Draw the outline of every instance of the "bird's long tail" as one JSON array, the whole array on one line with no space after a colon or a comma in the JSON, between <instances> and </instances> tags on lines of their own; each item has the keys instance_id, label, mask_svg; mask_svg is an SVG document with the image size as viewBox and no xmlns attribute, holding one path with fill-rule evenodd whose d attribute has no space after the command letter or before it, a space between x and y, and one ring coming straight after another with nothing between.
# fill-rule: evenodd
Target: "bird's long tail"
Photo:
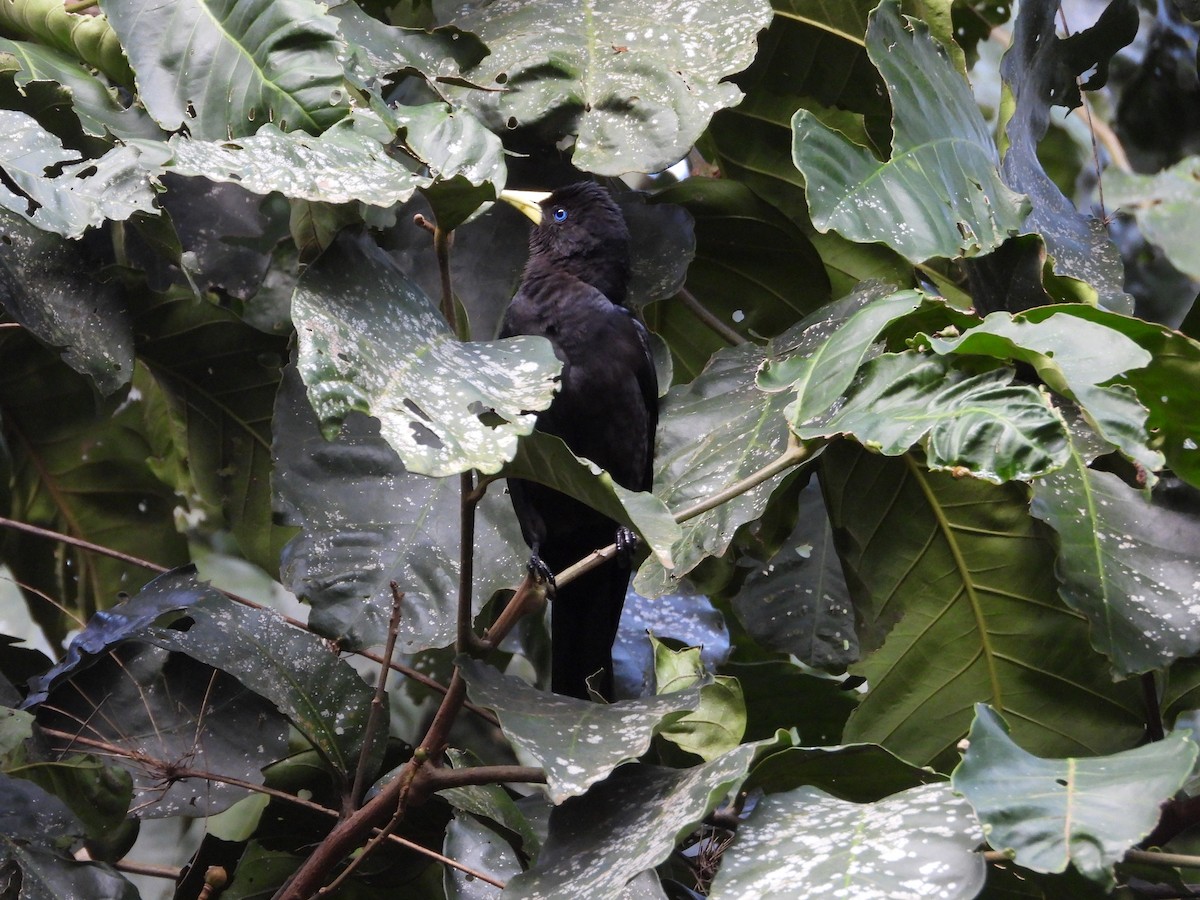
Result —
<instances>
[{"instance_id":1,"label":"bird's long tail","mask_svg":"<svg viewBox=\"0 0 1200 900\"><path fill-rule=\"evenodd\" d=\"M588 700L588 681L607 700L613 699L613 676L612 649L630 577L629 562L617 557L588 572L558 589L551 604L552 660L552 690L557 693Z\"/></svg>"}]
</instances>

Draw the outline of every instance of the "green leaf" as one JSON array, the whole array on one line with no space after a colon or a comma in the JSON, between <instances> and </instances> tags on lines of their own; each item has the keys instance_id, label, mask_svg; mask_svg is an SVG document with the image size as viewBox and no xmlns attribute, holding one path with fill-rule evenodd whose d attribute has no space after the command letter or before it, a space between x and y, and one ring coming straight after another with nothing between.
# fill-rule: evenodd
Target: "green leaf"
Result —
<instances>
[{"instance_id":1,"label":"green leaf","mask_svg":"<svg viewBox=\"0 0 1200 900\"><path fill-rule=\"evenodd\" d=\"M1140 175L1115 169L1105 176L1105 202L1132 215L1146 240L1160 248L1174 267L1194 279L1200 279L1200 261L1193 250L1200 241L1200 218L1196 215L1200 202L1200 157L1191 156L1154 175Z\"/></svg>"},{"instance_id":2,"label":"green leaf","mask_svg":"<svg viewBox=\"0 0 1200 900\"><path fill-rule=\"evenodd\" d=\"M176 132L185 125L194 139L218 141L255 133L264 123L274 123L284 131L301 130L318 133L344 116L349 106L339 59L338 21L312 0L186 0L160 5L148 5L137 0L102 0L102 6L136 74L140 100L163 129Z\"/></svg>"},{"instance_id":3,"label":"green leaf","mask_svg":"<svg viewBox=\"0 0 1200 900\"><path fill-rule=\"evenodd\" d=\"M886 455L900 455L919 443L925 449L927 466L933 470L965 471L978 478L998 483L1015 480L1028 480L1063 466L1068 453L1065 424L1043 395L1030 386L1011 384L1014 374L1012 369L999 369L973 376L951 368L946 360L906 351L899 354L886 354L867 363L841 402L826 413L803 422L790 407L794 432L803 439L848 433L861 443Z\"/></svg>"},{"instance_id":4,"label":"green leaf","mask_svg":"<svg viewBox=\"0 0 1200 900\"><path fill-rule=\"evenodd\" d=\"M693 830L723 798L741 782L755 754L755 745L744 745L712 762L682 771L637 763L623 766L583 796L568 799L551 812L549 836L534 868L510 880L501 896L505 900L532 900L540 897L567 896L584 900L616 897L630 880L666 859L678 840Z\"/></svg>"},{"instance_id":5,"label":"green leaf","mask_svg":"<svg viewBox=\"0 0 1200 900\"><path fill-rule=\"evenodd\" d=\"M689 689L659 696L604 705L539 691L519 679L502 675L478 661L462 660L460 665L472 702L495 710L505 734L520 756L545 769L550 799L557 805L568 798L585 793L589 787L607 777L615 768L642 755L649 748L652 736L685 713L696 710L700 701L698 689Z\"/></svg>"},{"instance_id":6,"label":"green leaf","mask_svg":"<svg viewBox=\"0 0 1200 900\"><path fill-rule=\"evenodd\" d=\"M1137 683L1113 683L1106 661L1089 648L1086 621L1061 603L1053 573L1055 550L1049 536L1028 513L1028 488L1019 484L998 485L927 471L910 458L886 458L842 443L828 448L821 458L822 483L860 625L858 638L869 655L851 670L866 677L869 688L847 725L843 741L875 741L915 763L953 764L955 745L970 725L973 703L985 701L1011 712L1021 741L1040 752L1090 754L1122 750L1142 739L1144 706Z\"/></svg>"},{"instance_id":7,"label":"green leaf","mask_svg":"<svg viewBox=\"0 0 1200 900\"><path fill-rule=\"evenodd\" d=\"M228 311L178 290L165 296L145 294L134 310L133 325L140 338L137 349L145 370L139 368L140 400L135 410L143 415L158 457L151 465L187 502L194 527L201 532L228 528L246 558L268 571L276 571L282 546L292 534L272 523L271 413L286 348L286 338L259 332Z\"/></svg>"},{"instance_id":8,"label":"green leaf","mask_svg":"<svg viewBox=\"0 0 1200 900\"><path fill-rule=\"evenodd\" d=\"M1197 600L1197 573L1200 569L1200 554L1195 549L1196 517L1157 505L1110 473L1089 469L1084 449L1076 443L1066 467L1035 482L1032 513L1059 533L1059 551L1055 566L1063 601L1089 619L1092 646L1110 658L1116 676L1123 677L1162 668L1175 660L1200 654L1200 604Z\"/></svg>"},{"instance_id":9,"label":"green leaf","mask_svg":"<svg viewBox=\"0 0 1200 900\"><path fill-rule=\"evenodd\" d=\"M516 453L518 436L532 431L537 412L550 404L561 364L554 356L550 343L541 338L519 337L501 341L464 343L457 341L428 299L372 244L341 239L303 274L293 297L292 315L299 337L299 368L314 407L327 434L353 410L370 413L380 419L382 435L397 452L410 472L440 476L474 469L493 474Z\"/></svg>"},{"instance_id":10,"label":"green leaf","mask_svg":"<svg viewBox=\"0 0 1200 900\"><path fill-rule=\"evenodd\" d=\"M149 628L146 637L156 645L189 656L235 677L241 685L268 699L292 722L336 773L348 781L353 778L371 709L373 689L318 636L286 624L271 611L247 607L210 589L186 608L187 628ZM365 761L369 771L382 760L387 731L386 708ZM151 586L172 589L168 575Z\"/></svg>"},{"instance_id":11,"label":"green leaf","mask_svg":"<svg viewBox=\"0 0 1200 900\"><path fill-rule=\"evenodd\" d=\"M0 24L8 34L16 37L33 39L36 43L54 48L94 66L111 79L124 87L133 87L133 76L118 37L103 15L70 14L58 0L24 0L20 3L11 3L0 6Z\"/></svg>"},{"instance_id":12,"label":"green leaf","mask_svg":"<svg viewBox=\"0 0 1200 900\"><path fill-rule=\"evenodd\" d=\"M1073 304L1054 308L1047 313L1031 310L1028 317L1051 314L1068 315L1107 326L1129 337L1150 354L1151 361L1147 366L1127 370L1114 379L1114 383L1131 387L1136 391L1138 401L1150 411L1146 425L1155 436L1171 470L1194 486L1200 486L1200 418L1193 413L1200 405L1200 343L1177 331L1158 324L1092 307L1085 304Z\"/></svg>"},{"instance_id":13,"label":"green leaf","mask_svg":"<svg viewBox=\"0 0 1200 900\"><path fill-rule=\"evenodd\" d=\"M339 30L350 55L349 70L363 86L382 81L399 73L415 72L436 86L436 82L459 83L464 81L460 74L461 70L476 65L489 51L475 35L452 26L429 29L413 27L392 27L369 15L356 3L345 0L335 0L328 11L339 21Z\"/></svg>"},{"instance_id":14,"label":"green leaf","mask_svg":"<svg viewBox=\"0 0 1200 900\"><path fill-rule=\"evenodd\" d=\"M470 813L474 816L488 819L509 830L520 838L520 848L526 856L535 857L540 850L540 842L527 818L504 787L499 784L486 784L443 789L437 793L457 809ZM482 764L473 754L451 749L447 753L455 769L463 769Z\"/></svg>"},{"instance_id":15,"label":"green leaf","mask_svg":"<svg viewBox=\"0 0 1200 900\"><path fill-rule=\"evenodd\" d=\"M709 678L702 662L700 647L674 651L650 635L655 660L656 692L660 696L699 686L700 704L695 710L672 722L659 732L664 739L708 762L738 747L744 735L746 724L746 710L740 686L736 678L720 675Z\"/></svg>"},{"instance_id":16,"label":"green leaf","mask_svg":"<svg viewBox=\"0 0 1200 900\"><path fill-rule=\"evenodd\" d=\"M653 493L631 491L614 482L610 475L588 460L575 456L559 438L538 431L520 438L514 459L503 467L505 477L517 477L550 486L591 506L614 520L632 527L642 537L661 565L668 566L672 563L672 547L680 538L681 530L662 500Z\"/></svg>"},{"instance_id":17,"label":"green leaf","mask_svg":"<svg viewBox=\"0 0 1200 900\"><path fill-rule=\"evenodd\" d=\"M956 900L969 900L977 895L986 879L986 863L974 849L983 835L967 804L942 783L913 788L873 804L849 804L810 787L764 798L740 827L724 858L712 888L714 895L743 898L801 898L844 895L860 900L882 900L903 895Z\"/></svg>"},{"instance_id":18,"label":"green leaf","mask_svg":"<svg viewBox=\"0 0 1200 900\"><path fill-rule=\"evenodd\" d=\"M1096 25L1063 40L1056 35L1058 2L1034 4L1021 8L1000 69L1005 91L1011 95L1012 114L1004 129L1009 144L1001 167L1007 185L1029 196L1032 208L1025 228L1042 236L1057 274L1088 283L1102 306L1120 312L1132 312L1131 298L1123 292L1123 269L1119 252L1108 236L1105 226L1093 217L1081 214L1045 171L1036 152L1049 127L1051 104L1076 107L1082 102L1076 78L1094 65L1105 68L1112 53L1132 39L1137 29L1137 13L1132 3L1122 0L1108 7L1115 14L1111 19L1107 12ZM1110 35L1116 38L1115 46L1103 52ZM1094 47L1101 55L1089 51Z\"/></svg>"},{"instance_id":19,"label":"green leaf","mask_svg":"<svg viewBox=\"0 0 1200 900\"><path fill-rule=\"evenodd\" d=\"M1071 862L1081 874L1110 888L1114 884L1113 865L1153 829L1161 814L1160 805L1184 785L1197 758L1197 745L1184 734L1176 733L1148 745L1100 758L1042 759L1020 748L1009 736L1005 721L992 710L980 703L968 738L969 746L953 776L953 787L969 801L987 830L988 841L994 848L1013 854L1018 865L1039 872L1063 872Z\"/></svg>"},{"instance_id":20,"label":"green leaf","mask_svg":"<svg viewBox=\"0 0 1200 900\"><path fill-rule=\"evenodd\" d=\"M483 872L495 880L504 882L522 872L521 862L513 848L494 830L472 816L456 813L447 826L442 849L443 854L467 867L473 872ZM489 900L497 894L496 889L489 885L484 887L476 877L454 867L444 866L443 881L446 900Z\"/></svg>"},{"instance_id":21,"label":"green leaf","mask_svg":"<svg viewBox=\"0 0 1200 900\"><path fill-rule=\"evenodd\" d=\"M892 159L881 165L871 152L820 122L811 112L801 109L793 118L793 162L803 175L814 225L821 231L835 230L848 239L863 242L882 242L915 264L931 257L970 257L986 253L1020 230L1026 211L1019 197L1000 181L996 147L969 87L922 21L900 17L898 0L885 0L872 15L867 37L868 52L885 80L894 110Z\"/></svg>"},{"instance_id":22,"label":"green leaf","mask_svg":"<svg viewBox=\"0 0 1200 900\"><path fill-rule=\"evenodd\" d=\"M124 299L116 286L95 279L78 248L54 234L37 229L16 215L0 210L0 301L10 316L45 344L61 349L64 361L76 371L90 377L102 395L109 395L129 382L133 372L133 331Z\"/></svg>"},{"instance_id":23,"label":"green leaf","mask_svg":"<svg viewBox=\"0 0 1200 900\"><path fill-rule=\"evenodd\" d=\"M763 358L763 349L749 343L718 352L703 373L689 385L674 387L661 402L656 452L655 494L676 513L743 479L778 458L787 448L787 427L782 415L787 396L763 394L754 384L754 373ZM780 475L682 524L682 537L672 548L673 569L665 569L657 559L648 559L639 570L633 586L643 596L657 596L677 590L677 580L695 568L706 556L720 556L726 551L738 527L762 514L771 493L784 476Z\"/></svg>"},{"instance_id":24,"label":"green leaf","mask_svg":"<svg viewBox=\"0 0 1200 900\"><path fill-rule=\"evenodd\" d=\"M733 611L756 642L770 650L790 654L807 665L827 671L841 671L858 658L858 642L854 626L853 609L820 490L814 481L801 492L795 528L774 556L752 568L732 600Z\"/></svg>"},{"instance_id":25,"label":"green leaf","mask_svg":"<svg viewBox=\"0 0 1200 900\"><path fill-rule=\"evenodd\" d=\"M686 155L716 110L736 104L742 95L726 78L746 67L754 57L757 33L770 22L771 10L766 0L738 0L718 5L692 0L682 3L659 0L649 5L628 0L555 0L549 3L496 2L460 17L454 24L479 36L492 53L465 75L478 84L504 88L493 93L469 92L465 97L496 125L522 126L543 124L558 134L574 135L573 166L603 175L661 171Z\"/></svg>"},{"instance_id":26,"label":"green leaf","mask_svg":"<svg viewBox=\"0 0 1200 900\"><path fill-rule=\"evenodd\" d=\"M97 404L94 385L19 329L0 330L0 432L12 461L9 517L168 567L187 560L187 544L175 527L174 509L179 502L173 489L154 476L145 462L152 452L143 427L143 409L138 399L119 393ZM144 570L127 562L10 530L3 535L4 559L32 598L42 594L54 597L68 612L34 600L30 609L53 641L98 609L110 606L143 577Z\"/></svg>"},{"instance_id":27,"label":"green leaf","mask_svg":"<svg viewBox=\"0 0 1200 900\"><path fill-rule=\"evenodd\" d=\"M461 484L458 477L435 479L406 471L393 449L379 435L378 424L357 413L349 416L336 440L323 439L297 373L289 366L278 396L274 416L274 483L284 520L303 529L283 552L282 576L286 585L312 606L309 627L347 647L362 648L384 643L392 604L390 584L394 580L405 593L397 634L398 646L406 654L454 642L459 584ZM475 612L500 589L511 587L521 577L528 554L507 497L496 484L476 508L473 599Z\"/></svg>"},{"instance_id":28,"label":"green leaf","mask_svg":"<svg viewBox=\"0 0 1200 900\"><path fill-rule=\"evenodd\" d=\"M1162 454L1147 448L1147 411L1125 386L1105 387L1101 385L1130 370L1143 368L1152 362L1151 354L1116 329L1075 317L1070 307L1041 307L1017 316L997 311L956 339L931 339L930 346L937 353L979 354L1005 360L1018 360L1032 364L1051 388L1076 400L1099 433L1129 456L1152 471L1163 466Z\"/></svg>"},{"instance_id":29,"label":"green leaf","mask_svg":"<svg viewBox=\"0 0 1200 900\"><path fill-rule=\"evenodd\" d=\"M0 55L9 54L19 68L15 76L15 84L22 89L41 82L60 85L70 97L70 111L77 117L86 134L104 138L110 135L123 139L143 138L154 139L162 136L162 131L137 104L125 108L119 103L117 94L77 60L75 56L54 47L0 38ZM82 20L106 23L102 17L78 17ZM123 56L118 56L122 66L126 66Z\"/></svg>"},{"instance_id":30,"label":"green leaf","mask_svg":"<svg viewBox=\"0 0 1200 900\"><path fill-rule=\"evenodd\" d=\"M417 188L426 186L430 180L395 161L385 146L392 132L370 113L362 113L317 137L301 132L285 133L273 124L266 124L251 136L234 140L173 137L170 143L171 158L161 160L167 171L222 182L234 182L246 189L259 194L278 192L289 198L337 204L355 201L385 208L407 201Z\"/></svg>"},{"instance_id":31,"label":"green leaf","mask_svg":"<svg viewBox=\"0 0 1200 900\"><path fill-rule=\"evenodd\" d=\"M71 238L78 238L90 227L100 226L107 219L126 220L137 211L154 212L153 194L140 153L132 147L116 147L97 159L82 159L75 151L65 149L57 137L44 129L32 118L20 112L0 109L0 131L7 136L0 150L0 164L7 177L0 189L0 206L20 214L39 228ZM57 172L53 177L46 175L48 171Z\"/></svg>"},{"instance_id":32,"label":"green leaf","mask_svg":"<svg viewBox=\"0 0 1200 900\"><path fill-rule=\"evenodd\" d=\"M800 422L827 411L851 384L880 333L895 320L915 310L923 302L923 294L912 290L894 292L889 285L869 283L861 285L849 295L822 309L770 345L769 356L757 373L756 382L761 389L770 392L792 389L797 395L793 417Z\"/></svg>"},{"instance_id":33,"label":"green leaf","mask_svg":"<svg viewBox=\"0 0 1200 900\"><path fill-rule=\"evenodd\" d=\"M790 746L765 756L755 764L742 789L748 792L760 789L768 794L775 795L805 786L811 786L845 801L856 803L870 803L917 786L944 782L945 778L929 769L914 766L879 745L871 744L851 744L825 747Z\"/></svg>"}]
</instances>

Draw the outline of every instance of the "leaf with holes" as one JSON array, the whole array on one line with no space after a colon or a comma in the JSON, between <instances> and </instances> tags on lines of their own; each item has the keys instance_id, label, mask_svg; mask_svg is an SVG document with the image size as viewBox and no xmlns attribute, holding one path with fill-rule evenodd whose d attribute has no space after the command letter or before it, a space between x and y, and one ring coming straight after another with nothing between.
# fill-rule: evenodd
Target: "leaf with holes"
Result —
<instances>
[{"instance_id":1,"label":"leaf with holes","mask_svg":"<svg viewBox=\"0 0 1200 900\"><path fill-rule=\"evenodd\" d=\"M466 343L458 341L428 299L372 243L342 237L305 272L293 296L292 315L298 334L300 371L325 434L333 434L350 411L366 412L380 419L382 434L413 473L443 476L474 469L493 474L516 453L518 436L532 431L537 411L549 406L561 366L548 341L533 337Z\"/></svg>"},{"instance_id":2,"label":"leaf with holes","mask_svg":"<svg viewBox=\"0 0 1200 900\"><path fill-rule=\"evenodd\" d=\"M464 97L495 125L544 126L575 137L572 161L577 168L603 175L660 171L686 155L716 110L738 103L742 93L725 78L745 68L754 57L757 33L771 21L771 8L764 0L736 0L718 5L699 1L656 0L650 3L627 0L560 0L531 4L515 0L503 0L467 13L453 23L481 38L492 52L477 66L463 73L477 84L504 88L496 92L468 91Z\"/></svg>"},{"instance_id":3,"label":"leaf with holes","mask_svg":"<svg viewBox=\"0 0 1200 900\"><path fill-rule=\"evenodd\" d=\"M968 800L987 830L991 847L1012 854L1018 865L1039 872L1063 872L1070 863L1085 876L1110 888L1114 885L1113 866L1155 827L1162 813L1160 806L1186 783L1197 757L1197 745L1183 733L1174 733L1157 742L1100 758L1042 759L1024 750L1009 737L1005 721L987 706L980 704L970 731L968 747L953 776L953 787Z\"/></svg>"},{"instance_id":4,"label":"leaf with holes","mask_svg":"<svg viewBox=\"0 0 1200 900\"><path fill-rule=\"evenodd\" d=\"M6 137L0 149L0 165L8 179L0 187L0 205L26 218L40 229L54 232L68 238L78 238L90 227L97 227L107 220L124 221L138 211L154 213L153 194L148 177L148 169L138 150L128 146L113 148L98 159L84 159L75 151L66 149L58 138L24 113L0 109L0 130Z\"/></svg>"},{"instance_id":5,"label":"leaf with holes","mask_svg":"<svg viewBox=\"0 0 1200 900\"><path fill-rule=\"evenodd\" d=\"M857 900L884 900L898 896L966 900L977 896L986 878L986 863L974 849L984 836L968 805L943 783L920 786L871 804L847 803L809 786L765 798L756 806L724 855L712 888L714 895L753 900L760 898L853 896Z\"/></svg>"}]
</instances>

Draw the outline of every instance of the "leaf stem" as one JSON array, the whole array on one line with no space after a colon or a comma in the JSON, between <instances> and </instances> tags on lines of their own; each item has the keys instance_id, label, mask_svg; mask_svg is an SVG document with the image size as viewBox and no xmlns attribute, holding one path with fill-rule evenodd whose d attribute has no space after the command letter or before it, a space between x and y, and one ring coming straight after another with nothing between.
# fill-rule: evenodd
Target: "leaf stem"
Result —
<instances>
[{"instance_id":1,"label":"leaf stem","mask_svg":"<svg viewBox=\"0 0 1200 900\"><path fill-rule=\"evenodd\" d=\"M736 346L747 342L747 339L706 308L696 297L685 288L680 288L675 298L703 324L731 345Z\"/></svg>"},{"instance_id":2,"label":"leaf stem","mask_svg":"<svg viewBox=\"0 0 1200 900\"><path fill-rule=\"evenodd\" d=\"M793 434L789 433L788 445L782 454L764 467L701 501L674 514L674 521L681 523L698 516L748 491L805 460L810 454L806 445L800 443ZM617 548L615 543L597 550L555 575L555 585L563 586L615 556Z\"/></svg>"}]
</instances>

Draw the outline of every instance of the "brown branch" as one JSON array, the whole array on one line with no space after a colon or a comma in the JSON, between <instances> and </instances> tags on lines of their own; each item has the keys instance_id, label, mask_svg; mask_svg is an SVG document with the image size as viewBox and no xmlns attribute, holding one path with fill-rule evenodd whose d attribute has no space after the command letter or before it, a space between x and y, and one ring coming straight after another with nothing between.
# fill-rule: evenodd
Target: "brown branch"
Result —
<instances>
[{"instance_id":1,"label":"brown branch","mask_svg":"<svg viewBox=\"0 0 1200 900\"><path fill-rule=\"evenodd\" d=\"M167 568L155 563L71 536L0 516L0 526L24 532L73 546L126 562L161 574L167 572Z\"/></svg>"},{"instance_id":2,"label":"brown branch","mask_svg":"<svg viewBox=\"0 0 1200 900\"><path fill-rule=\"evenodd\" d=\"M275 900L308 900L320 890L326 875L357 847L361 846L364 838L382 822L393 826L408 800L408 795L417 771L441 756L450 728L465 698L466 686L460 670L456 668L446 694L421 744L399 774L374 797L351 816L339 822L275 895ZM498 645L524 615L542 608L545 602L545 588L528 575L485 636L485 641L492 646Z\"/></svg>"},{"instance_id":3,"label":"brown branch","mask_svg":"<svg viewBox=\"0 0 1200 900\"><path fill-rule=\"evenodd\" d=\"M380 668L367 722L364 731L363 739L352 788L346 799L342 815L349 815L360 805L365 788L367 761L385 707L386 683L397 637L404 594L399 588L396 582L392 581L390 585L392 596L392 608L390 616L385 649L383 657L388 662Z\"/></svg>"},{"instance_id":4,"label":"brown branch","mask_svg":"<svg viewBox=\"0 0 1200 900\"><path fill-rule=\"evenodd\" d=\"M167 879L173 881L178 881L182 872L180 868L121 860L111 864L116 870L134 874L151 877Z\"/></svg>"}]
</instances>

